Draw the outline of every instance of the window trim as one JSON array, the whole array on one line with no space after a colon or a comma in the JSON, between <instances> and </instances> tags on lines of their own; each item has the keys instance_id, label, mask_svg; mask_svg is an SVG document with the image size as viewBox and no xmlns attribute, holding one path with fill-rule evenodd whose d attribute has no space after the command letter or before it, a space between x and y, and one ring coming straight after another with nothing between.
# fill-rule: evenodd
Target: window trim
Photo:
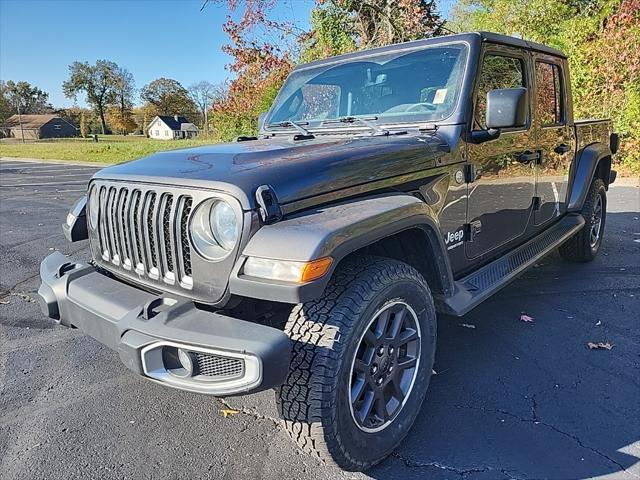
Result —
<instances>
[{"instance_id":1,"label":"window trim","mask_svg":"<svg viewBox=\"0 0 640 480\"><path fill-rule=\"evenodd\" d=\"M523 50L518 51L511 48L498 45L492 44L484 49L481 55L472 90L471 100L472 106L470 120L470 132L484 131L476 129L475 118L477 105L476 101L486 56L497 56L511 58L519 60L523 63L524 85L528 93L528 107L527 122L524 127L518 128L519 127L511 128L501 129L502 134L509 133L525 133L531 130L533 125L532 104L531 93L533 84L530 69L530 58L529 51Z\"/></svg>"},{"instance_id":2,"label":"window trim","mask_svg":"<svg viewBox=\"0 0 640 480\"><path fill-rule=\"evenodd\" d=\"M564 127L567 125L566 87L564 69L562 63L546 57L540 57L536 56L533 60L534 66L535 88L534 90L535 98L535 110L536 122L541 129ZM554 66L558 68L559 78L560 84L559 88L560 100L560 122L545 124L542 123L538 109L538 95L537 68L537 64L544 64ZM554 88L555 86L555 77L554 79Z\"/></svg>"}]
</instances>

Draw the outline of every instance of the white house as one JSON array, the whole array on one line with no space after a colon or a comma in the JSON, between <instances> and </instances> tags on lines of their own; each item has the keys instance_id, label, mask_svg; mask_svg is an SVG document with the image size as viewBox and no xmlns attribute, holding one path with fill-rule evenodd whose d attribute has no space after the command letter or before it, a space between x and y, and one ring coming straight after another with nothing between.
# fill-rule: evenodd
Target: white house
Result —
<instances>
[{"instance_id":1,"label":"white house","mask_svg":"<svg viewBox=\"0 0 640 480\"><path fill-rule=\"evenodd\" d=\"M157 139L166 140L182 138L191 138L198 135L198 128L193 124L188 122L186 118L178 115L172 116L166 116L156 116L149 125L147 129L150 138Z\"/></svg>"}]
</instances>

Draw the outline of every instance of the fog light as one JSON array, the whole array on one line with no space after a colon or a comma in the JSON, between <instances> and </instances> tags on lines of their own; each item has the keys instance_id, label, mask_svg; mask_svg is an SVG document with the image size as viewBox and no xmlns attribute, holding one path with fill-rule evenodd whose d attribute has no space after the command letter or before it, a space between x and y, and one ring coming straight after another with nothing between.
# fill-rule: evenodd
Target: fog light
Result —
<instances>
[{"instance_id":1,"label":"fog light","mask_svg":"<svg viewBox=\"0 0 640 480\"><path fill-rule=\"evenodd\" d=\"M193 354L186 350L172 346L166 346L162 348L162 362L165 370L173 376L181 378L189 378L193 376L194 369Z\"/></svg>"},{"instance_id":2,"label":"fog light","mask_svg":"<svg viewBox=\"0 0 640 480\"><path fill-rule=\"evenodd\" d=\"M192 355L188 352L182 349L178 349L178 358L182 367L186 372L187 376L192 376L194 371L193 364Z\"/></svg>"}]
</instances>

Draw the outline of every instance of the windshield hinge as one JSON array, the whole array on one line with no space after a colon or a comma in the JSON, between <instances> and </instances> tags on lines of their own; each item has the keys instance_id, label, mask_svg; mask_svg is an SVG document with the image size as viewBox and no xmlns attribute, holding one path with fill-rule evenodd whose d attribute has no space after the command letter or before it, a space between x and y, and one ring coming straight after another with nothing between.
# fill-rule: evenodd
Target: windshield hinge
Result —
<instances>
[{"instance_id":1,"label":"windshield hinge","mask_svg":"<svg viewBox=\"0 0 640 480\"><path fill-rule=\"evenodd\" d=\"M275 192L271 186L267 185L263 185L258 187L255 194L256 200L259 206L258 211L261 219L264 224L271 224L280 221L283 217L282 211Z\"/></svg>"}]
</instances>

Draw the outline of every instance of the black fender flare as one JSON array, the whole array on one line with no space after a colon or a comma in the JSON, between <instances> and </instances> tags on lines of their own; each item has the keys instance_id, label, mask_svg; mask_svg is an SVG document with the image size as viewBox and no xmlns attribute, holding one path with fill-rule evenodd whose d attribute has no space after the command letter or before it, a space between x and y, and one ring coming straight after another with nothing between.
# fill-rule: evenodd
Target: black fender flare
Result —
<instances>
[{"instance_id":1,"label":"black fender flare","mask_svg":"<svg viewBox=\"0 0 640 480\"><path fill-rule=\"evenodd\" d=\"M441 236L437 216L429 205L414 196L400 193L392 193L351 200L332 205L313 208L274 224L262 226L247 243L230 279L229 292L241 296L290 303L300 303L320 297L336 268L344 258L355 251L388 237L409 229L421 229L426 235L432 250L431 254L444 294L453 292L453 278L446 249ZM321 279L303 284L286 284L243 276L242 267L246 258L253 257L305 262L329 256L334 259L330 269Z\"/></svg>"},{"instance_id":2,"label":"black fender flare","mask_svg":"<svg viewBox=\"0 0 640 480\"><path fill-rule=\"evenodd\" d=\"M577 212L581 211L592 181L601 161L606 158L611 158L612 154L609 146L599 143L594 143L585 147L578 152L575 173L572 180L567 208L567 212ZM606 186L608 188L611 170L610 162L604 167L605 171L601 172Z\"/></svg>"}]
</instances>

